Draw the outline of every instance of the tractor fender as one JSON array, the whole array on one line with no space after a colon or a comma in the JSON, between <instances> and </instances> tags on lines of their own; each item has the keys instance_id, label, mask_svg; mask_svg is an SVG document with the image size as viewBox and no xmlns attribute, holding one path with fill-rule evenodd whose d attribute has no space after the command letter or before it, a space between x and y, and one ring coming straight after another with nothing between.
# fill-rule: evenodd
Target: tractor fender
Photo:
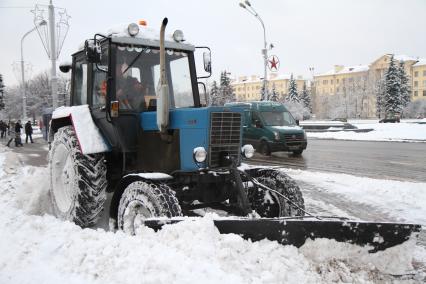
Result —
<instances>
[{"instance_id":1,"label":"tractor fender","mask_svg":"<svg viewBox=\"0 0 426 284\"><path fill-rule=\"evenodd\" d=\"M118 209L121 197L123 193L127 186L136 181L149 181L147 180L156 181L160 181L173 179L173 177L167 174L163 173L158 173L135 173L129 174L121 178L115 187L114 192L112 196L109 211L109 219L110 229L117 229L117 222L116 224L117 218Z\"/></svg>"},{"instance_id":2,"label":"tractor fender","mask_svg":"<svg viewBox=\"0 0 426 284\"><path fill-rule=\"evenodd\" d=\"M54 135L58 129L64 126L71 125L75 131L80 149L83 154L89 154L102 153L111 151L111 147L103 136L101 132L94 122L88 105L79 105L81 106L64 107L60 107L54 110L50 124L49 135L49 142L52 142Z\"/></svg>"}]
</instances>

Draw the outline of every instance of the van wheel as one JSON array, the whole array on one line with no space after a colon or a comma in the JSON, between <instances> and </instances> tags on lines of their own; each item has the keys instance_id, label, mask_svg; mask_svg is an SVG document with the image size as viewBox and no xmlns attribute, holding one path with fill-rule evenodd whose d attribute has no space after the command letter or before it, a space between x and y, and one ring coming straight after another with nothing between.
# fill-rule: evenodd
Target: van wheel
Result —
<instances>
[{"instance_id":1,"label":"van wheel","mask_svg":"<svg viewBox=\"0 0 426 284\"><path fill-rule=\"evenodd\" d=\"M266 156L270 156L271 155L271 151L269 146L267 142L266 141L262 141L260 144L259 149L258 148L259 153Z\"/></svg>"}]
</instances>

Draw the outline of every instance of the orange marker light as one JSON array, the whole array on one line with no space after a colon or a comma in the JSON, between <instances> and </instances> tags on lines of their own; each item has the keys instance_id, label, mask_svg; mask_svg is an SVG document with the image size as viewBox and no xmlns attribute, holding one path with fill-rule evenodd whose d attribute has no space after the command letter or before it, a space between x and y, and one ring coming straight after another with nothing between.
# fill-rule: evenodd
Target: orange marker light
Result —
<instances>
[{"instance_id":1,"label":"orange marker light","mask_svg":"<svg viewBox=\"0 0 426 284\"><path fill-rule=\"evenodd\" d=\"M117 101L112 101L111 104L111 117L118 117L119 111L119 102Z\"/></svg>"},{"instance_id":2,"label":"orange marker light","mask_svg":"<svg viewBox=\"0 0 426 284\"><path fill-rule=\"evenodd\" d=\"M147 26L147 22L144 20L139 20L138 24L142 26Z\"/></svg>"}]
</instances>

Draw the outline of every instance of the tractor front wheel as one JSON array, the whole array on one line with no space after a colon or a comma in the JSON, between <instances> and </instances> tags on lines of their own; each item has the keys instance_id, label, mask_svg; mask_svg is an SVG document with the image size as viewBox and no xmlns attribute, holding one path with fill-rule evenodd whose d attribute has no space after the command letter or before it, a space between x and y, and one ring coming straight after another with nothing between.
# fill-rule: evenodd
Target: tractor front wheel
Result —
<instances>
[{"instance_id":1,"label":"tractor front wheel","mask_svg":"<svg viewBox=\"0 0 426 284\"><path fill-rule=\"evenodd\" d=\"M252 169L247 172L260 183L275 191L267 190L263 188L257 187L248 188L248 196L253 209L261 216L271 218L275 217L298 216L303 216L305 207L304 204L304 200L300 188L293 179L283 172L273 169Z\"/></svg>"},{"instance_id":2,"label":"tractor front wheel","mask_svg":"<svg viewBox=\"0 0 426 284\"><path fill-rule=\"evenodd\" d=\"M106 167L103 154L99 154L85 155L81 153L76 135L72 126L61 127L55 134L49 154L50 192L54 214L61 219L71 221L82 227L86 227L94 225L98 219L103 208L106 197L106 189L107 185L106 174Z\"/></svg>"},{"instance_id":3,"label":"tractor front wheel","mask_svg":"<svg viewBox=\"0 0 426 284\"><path fill-rule=\"evenodd\" d=\"M118 228L132 235L136 233L137 229L143 225L143 220L148 218L157 217L170 217L182 216L181 208L173 190L165 184L151 181L144 181L136 181L128 185L124 191L121 197L118 209Z\"/></svg>"}]
</instances>

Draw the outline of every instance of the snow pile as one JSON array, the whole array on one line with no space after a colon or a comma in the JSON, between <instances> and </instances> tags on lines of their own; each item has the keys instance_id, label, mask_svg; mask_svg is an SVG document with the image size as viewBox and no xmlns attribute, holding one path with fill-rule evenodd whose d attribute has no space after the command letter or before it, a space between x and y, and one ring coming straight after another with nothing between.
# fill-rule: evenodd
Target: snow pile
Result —
<instances>
[{"instance_id":1,"label":"snow pile","mask_svg":"<svg viewBox=\"0 0 426 284\"><path fill-rule=\"evenodd\" d=\"M357 202L370 205L394 217L395 220L418 223L426 226L426 183L420 183L384 180L360 177L344 174L335 174L305 171L288 169L284 171L296 180L314 184L316 188L324 193L330 193L342 195L348 199Z\"/></svg>"},{"instance_id":2,"label":"snow pile","mask_svg":"<svg viewBox=\"0 0 426 284\"><path fill-rule=\"evenodd\" d=\"M292 283L351 282L390 281L389 273L404 273L411 272L410 242L375 255L369 255L364 248L328 240L309 241L299 249L292 246L282 246L275 242L265 240L253 243L233 234L221 235L213 224L213 215L208 215L196 221L184 221L175 225L168 226L156 233L148 228L142 228L135 237L119 232L107 232L101 229L83 229L69 222L65 222L43 213L49 208L43 205L49 198L46 188L46 168L21 167L17 155L0 147L0 229L0 283L220 283Z\"/></svg>"},{"instance_id":3,"label":"snow pile","mask_svg":"<svg viewBox=\"0 0 426 284\"><path fill-rule=\"evenodd\" d=\"M352 123L360 129L365 129L370 128L374 129L373 131L364 133L350 132L343 131L339 132L306 132L309 138L331 139L348 140L379 141L387 141L410 142L426 142L426 124L404 123L380 123Z\"/></svg>"},{"instance_id":4,"label":"snow pile","mask_svg":"<svg viewBox=\"0 0 426 284\"><path fill-rule=\"evenodd\" d=\"M52 115L52 119L62 118L66 117L70 117L79 142L80 149L83 154L91 154L105 152L110 151L110 147L93 121L88 105L80 105L82 106L64 107L60 107L55 110Z\"/></svg>"}]
</instances>

